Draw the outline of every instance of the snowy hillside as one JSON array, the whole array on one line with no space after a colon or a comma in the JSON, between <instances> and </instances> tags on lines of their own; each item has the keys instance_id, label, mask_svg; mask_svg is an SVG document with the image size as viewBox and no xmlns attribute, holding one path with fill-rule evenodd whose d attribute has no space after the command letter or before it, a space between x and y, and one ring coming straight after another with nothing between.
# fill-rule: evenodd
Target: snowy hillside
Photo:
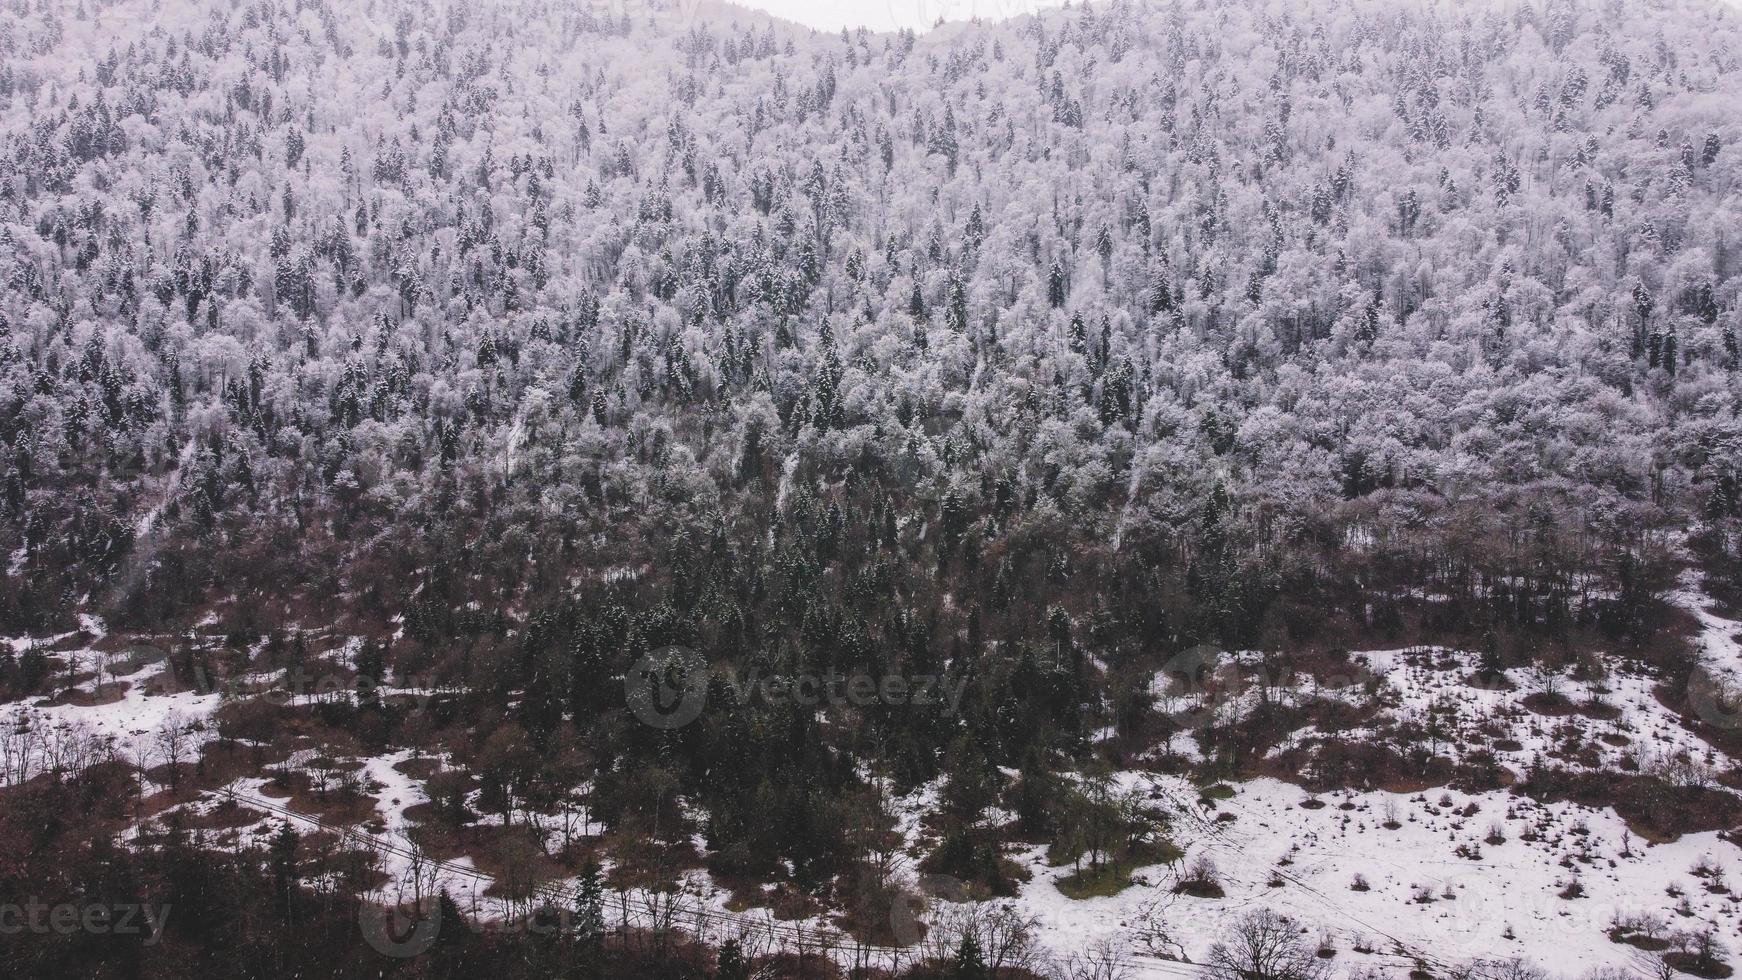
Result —
<instances>
[{"instance_id":1,"label":"snowy hillside","mask_svg":"<svg viewBox=\"0 0 1742 980\"><path fill-rule=\"evenodd\" d=\"M538 0L18 0L0 3L0 780L0 957L42 977L1222 977L1728 977L1742 951L1735 872L1742 818L1742 12L1721 2L1310 0L886 6L892 31L813 29L726 4ZM111 929L130 908L151 931Z\"/></svg>"}]
</instances>

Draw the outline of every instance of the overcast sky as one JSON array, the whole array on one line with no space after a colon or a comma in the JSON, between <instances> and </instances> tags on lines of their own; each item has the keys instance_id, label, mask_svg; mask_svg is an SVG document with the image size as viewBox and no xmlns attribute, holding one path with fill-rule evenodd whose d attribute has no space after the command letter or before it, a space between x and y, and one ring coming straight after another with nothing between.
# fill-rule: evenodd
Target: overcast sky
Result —
<instances>
[{"instance_id":1,"label":"overcast sky","mask_svg":"<svg viewBox=\"0 0 1742 980\"><path fill-rule=\"evenodd\" d=\"M1060 5L1063 0L733 0L742 5L762 10L774 15L819 29L834 30L864 26L881 32L906 27L922 30L932 27L940 17L949 21L979 18L994 20L1032 11L1040 7Z\"/></svg>"}]
</instances>

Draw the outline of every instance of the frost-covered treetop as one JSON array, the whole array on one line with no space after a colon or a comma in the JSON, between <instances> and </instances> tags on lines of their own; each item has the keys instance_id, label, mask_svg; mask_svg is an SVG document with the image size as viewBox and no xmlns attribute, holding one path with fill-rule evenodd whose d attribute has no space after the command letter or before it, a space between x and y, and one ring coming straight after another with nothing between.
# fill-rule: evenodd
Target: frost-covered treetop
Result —
<instances>
[{"instance_id":1,"label":"frost-covered treetop","mask_svg":"<svg viewBox=\"0 0 1742 980\"><path fill-rule=\"evenodd\" d=\"M8 3L0 15L0 548L27 589L5 615L139 594L159 545L215 533L262 548L338 513L327 576L398 529L448 520L625 551L631 523L672 542L842 486L942 522L1018 512L1055 515L1102 545L1191 535L1212 496L1249 518L1254 536L1286 536L1334 511L1404 527L1447 504L1526 497L1573 503L1597 525L1730 514L1736 507L1742 40L1737 11L1716 3L1195 2L1094 4L914 34L816 33L733 7L632 8L549 2Z\"/></svg>"}]
</instances>

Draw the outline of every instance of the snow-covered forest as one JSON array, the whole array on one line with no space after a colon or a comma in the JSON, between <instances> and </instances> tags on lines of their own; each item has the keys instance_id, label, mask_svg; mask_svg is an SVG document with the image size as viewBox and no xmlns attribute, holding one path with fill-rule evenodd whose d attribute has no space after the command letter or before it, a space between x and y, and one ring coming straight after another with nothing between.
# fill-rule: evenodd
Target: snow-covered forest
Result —
<instances>
[{"instance_id":1,"label":"snow-covered forest","mask_svg":"<svg viewBox=\"0 0 1742 980\"><path fill-rule=\"evenodd\" d=\"M307 805L309 745L428 794L418 847L527 879L498 893L531 908L532 884L603 865L623 888L658 889L692 867L736 897L892 947L888 902L914 886L897 855L983 899L1026 895L1012 848L1038 844L1091 895L1137 868L1179 864L1179 818L1147 810L1130 780L1140 770L1212 789L1262 777L1320 793L1437 788L1591 806L1665 841L1742 826L1742 736L1725 720L1742 664L1727 629L1742 596L1742 12L1708 0L1424 3L1411 0L1119 0L913 34L815 33L738 7L545 0L5 0L0 3L0 574L0 696L54 710L132 703L103 671L135 641L168 651L162 678L261 682L307 664L433 697L436 710L405 710L388 699L177 702L206 720L170 758L157 715L124 714L128 828L148 862L196 845L147 821L206 793L259 773ZM1480 708L1570 715L1679 734L1630 770L1552 739L1452 751L1457 681L1430 697L1324 694L1383 647L1394 678L1462 651L1477 681L1527 691ZM639 722L621 692L643 653L677 645L717 672L937 678L960 702L796 706L713 683L696 724L664 729ZM1177 670L1204 649L1245 652L1217 662L1243 691L1184 719L1174 702L1223 692ZM51 809L82 792L59 767L6 766ZM1711 977L1722 942L1694 929L1665 961ZM298 876L273 851L264 887L293 908ZM538 820L585 813L584 849ZM1221 891L1213 870L1180 880L1184 895ZM1613 715L1589 706L1623 687L1638 696Z\"/></svg>"},{"instance_id":2,"label":"snow-covered forest","mask_svg":"<svg viewBox=\"0 0 1742 980\"><path fill-rule=\"evenodd\" d=\"M1231 642L1281 595L1351 579L1387 592L1422 586L1468 594L1487 574L1581 605L1620 552L1650 557L1651 531L1734 509L1738 138L1737 17L1719 7L1520 5L1496 12L1383 5L1110 6L926 36L815 36L730 10L606 19L579 5L15 5L6 12L4 469L10 624L48 626L82 608L153 623L217 594L338 596L381 609L466 597L508 614L556 591L579 570L645 569L649 588L708 579L711 558L813 583L830 569L935 594L940 583L1027 608L1074 601L1054 584L1120 581L1181 611L1138 631L1151 643L1189 633ZM1520 549L1526 540L1555 554L1553 575ZM1161 610L1106 601L1112 621Z\"/></svg>"}]
</instances>

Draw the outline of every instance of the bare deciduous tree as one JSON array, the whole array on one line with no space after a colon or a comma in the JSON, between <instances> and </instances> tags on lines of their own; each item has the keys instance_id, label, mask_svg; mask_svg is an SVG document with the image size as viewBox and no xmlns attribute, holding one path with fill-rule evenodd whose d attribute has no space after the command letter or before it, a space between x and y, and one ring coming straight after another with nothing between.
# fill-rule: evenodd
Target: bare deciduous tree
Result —
<instances>
[{"instance_id":1,"label":"bare deciduous tree","mask_svg":"<svg viewBox=\"0 0 1742 980\"><path fill-rule=\"evenodd\" d=\"M0 722L0 785L17 785L32 777L40 764L41 744L40 734L23 711L19 709Z\"/></svg>"},{"instance_id":2,"label":"bare deciduous tree","mask_svg":"<svg viewBox=\"0 0 1742 980\"><path fill-rule=\"evenodd\" d=\"M1215 945L1209 954L1208 963L1213 975L1222 980L1321 980L1329 976L1329 967L1317 955L1313 945L1303 939L1301 926L1287 917L1266 909L1260 909L1245 916L1235 923L1226 941Z\"/></svg>"},{"instance_id":3,"label":"bare deciduous tree","mask_svg":"<svg viewBox=\"0 0 1742 980\"><path fill-rule=\"evenodd\" d=\"M1059 980L1126 980L1134 974L1126 961L1124 945L1115 937L1106 936L1096 941L1084 950L1070 954L1057 961L1051 974Z\"/></svg>"},{"instance_id":4,"label":"bare deciduous tree","mask_svg":"<svg viewBox=\"0 0 1742 980\"><path fill-rule=\"evenodd\" d=\"M179 787L180 769L189 751L191 738L187 720L180 712L172 711L165 715L155 733L153 739L158 757L167 768L169 786L173 791Z\"/></svg>"},{"instance_id":5,"label":"bare deciduous tree","mask_svg":"<svg viewBox=\"0 0 1742 980\"><path fill-rule=\"evenodd\" d=\"M1183 960L1186 956L1184 948L1175 935L1172 927L1167 920L1167 913L1176 900L1174 895L1163 892L1142 904L1133 918L1131 925L1134 940L1137 946L1149 955L1164 959Z\"/></svg>"}]
</instances>

